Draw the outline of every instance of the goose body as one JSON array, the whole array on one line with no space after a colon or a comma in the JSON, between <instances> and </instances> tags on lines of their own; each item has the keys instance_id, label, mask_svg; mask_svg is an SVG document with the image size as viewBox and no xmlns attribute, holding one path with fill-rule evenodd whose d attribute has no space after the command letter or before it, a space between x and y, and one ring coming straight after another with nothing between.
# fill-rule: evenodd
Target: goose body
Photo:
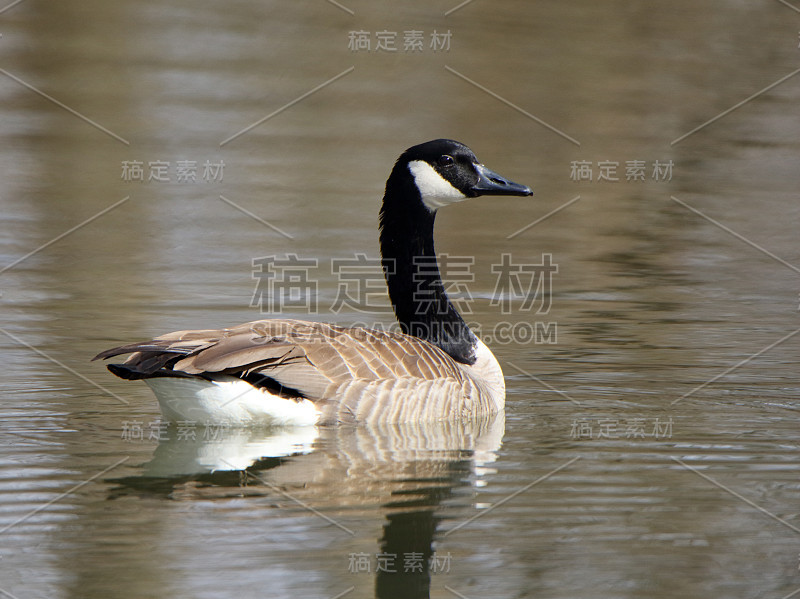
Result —
<instances>
[{"instance_id":1,"label":"goose body","mask_svg":"<svg viewBox=\"0 0 800 599\"><path fill-rule=\"evenodd\" d=\"M153 389L165 420L222 423L235 426L305 425L344 422L414 422L471 417L503 410L505 387L502 371L492 352L471 331L447 297L435 261L433 226L438 208L479 195L532 195L529 187L510 182L480 164L470 149L455 141L441 139L414 146L401 155L388 178L380 216L380 246L389 295L402 333L285 319L260 320L220 330L179 331L101 352L95 359L130 354L123 364L108 364L109 371L123 379L143 380Z\"/></svg>"}]
</instances>

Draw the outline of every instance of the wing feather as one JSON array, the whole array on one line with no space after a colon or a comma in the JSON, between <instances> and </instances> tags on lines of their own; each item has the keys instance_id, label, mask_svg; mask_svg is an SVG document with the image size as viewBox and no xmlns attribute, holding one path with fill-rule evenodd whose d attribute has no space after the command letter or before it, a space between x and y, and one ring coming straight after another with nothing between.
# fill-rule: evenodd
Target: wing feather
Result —
<instances>
[{"instance_id":1,"label":"wing feather","mask_svg":"<svg viewBox=\"0 0 800 599\"><path fill-rule=\"evenodd\" d=\"M252 322L221 330L176 331L145 342L126 345L101 352L95 359L131 353L124 365L134 371L146 375L162 375L170 370L182 374L211 376L223 374L240 376L262 374L289 388L296 389L311 400L322 401L336 394L335 410L340 417L376 414L394 410L411 409L396 405L399 397L420 392L419 383L426 382L437 397L464 394L465 374L448 355L428 342L399 333L359 328L345 328L327 324L285 319L272 319Z\"/></svg>"}]
</instances>

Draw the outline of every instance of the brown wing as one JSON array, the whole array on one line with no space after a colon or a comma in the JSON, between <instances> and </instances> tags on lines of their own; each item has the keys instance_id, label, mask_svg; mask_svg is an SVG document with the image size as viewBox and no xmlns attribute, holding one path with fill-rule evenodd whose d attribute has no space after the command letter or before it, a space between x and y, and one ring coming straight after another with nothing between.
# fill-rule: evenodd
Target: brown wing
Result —
<instances>
[{"instance_id":1,"label":"brown wing","mask_svg":"<svg viewBox=\"0 0 800 599\"><path fill-rule=\"evenodd\" d=\"M229 329L173 332L143 343L131 344L102 352L95 359L131 353L123 365L130 378L170 375L188 375L211 376L218 374L228 374L252 380L262 374L285 388L297 391L309 399L317 400L359 389L368 389L370 394L385 395L389 388L408 388L423 381L435 382L435 387L443 386L457 395L465 383L465 376L455 361L438 348L424 341L402 334L359 328L345 328L327 324L293 320L276 319L250 322Z\"/></svg>"}]
</instances>

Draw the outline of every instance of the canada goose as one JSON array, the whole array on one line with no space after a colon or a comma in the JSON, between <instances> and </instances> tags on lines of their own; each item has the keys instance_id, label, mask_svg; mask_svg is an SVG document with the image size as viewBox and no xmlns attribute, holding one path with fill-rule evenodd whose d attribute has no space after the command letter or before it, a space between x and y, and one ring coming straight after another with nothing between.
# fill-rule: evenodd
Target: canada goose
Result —
<instances>
[{"instance_id":1,"label":"canada goose","mask_svg":"<svg viewBox=\"0 0 800 599\"><path fill-rule=\"evenodd\" d=\"M380 216L380 247L389 295L402 333L284 319L260 320L221 330L180 331L101 352L94 359L131 354L123 364L108 364L111 373L128 380L142 379L153 389L166 420L223 423L242 426L329 424L339 422L406 422L439 420L489 414L504 409L505 385L501 368L491 351L476 337L447 298L436 263L433 237L434 221L438 208L480 195L532 196L531 188L507 180L482 165L468 147L454 140L438 139L412 147L399 157L387 181Z\"/></svg>"}]
</instances>

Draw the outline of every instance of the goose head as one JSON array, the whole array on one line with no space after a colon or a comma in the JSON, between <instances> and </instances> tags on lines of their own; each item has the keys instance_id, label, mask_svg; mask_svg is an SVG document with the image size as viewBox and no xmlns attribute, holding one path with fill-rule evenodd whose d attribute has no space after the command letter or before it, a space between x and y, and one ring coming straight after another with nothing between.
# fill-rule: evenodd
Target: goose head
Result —
<instances>
[{"instance_id":1,"label":"goose head","mask_svg":"<svg viewBox=\"0 0 800 599\"><path fill-rule=\"evenodd\" d=\"M472 364L476 361L478 341L448 298L437 267L433 236L435 217L439 208L471 198L487 195L529 196L533 193L528 186L512 182L484 166L466 145L447 139L438 139L409 148L398 159L388 179L380 213L380 247L389 295L401 330L405 333L432 342L459 363Z\"/></svg>"},{"instance_id":2,"label":"goose head","mask_svg":"<svg viewBox=\"0 0 800 599\"><path fill-rule=\"evenodd\" d=\"M457 141L446 139L438 139L409 148L399 159L392 174L398 177L410 177L424 206L432 213L447 205L483 195L531 196L532 192L528 186L512 182L483 165L468 147Z\"/></svg>"}]
</instances>

